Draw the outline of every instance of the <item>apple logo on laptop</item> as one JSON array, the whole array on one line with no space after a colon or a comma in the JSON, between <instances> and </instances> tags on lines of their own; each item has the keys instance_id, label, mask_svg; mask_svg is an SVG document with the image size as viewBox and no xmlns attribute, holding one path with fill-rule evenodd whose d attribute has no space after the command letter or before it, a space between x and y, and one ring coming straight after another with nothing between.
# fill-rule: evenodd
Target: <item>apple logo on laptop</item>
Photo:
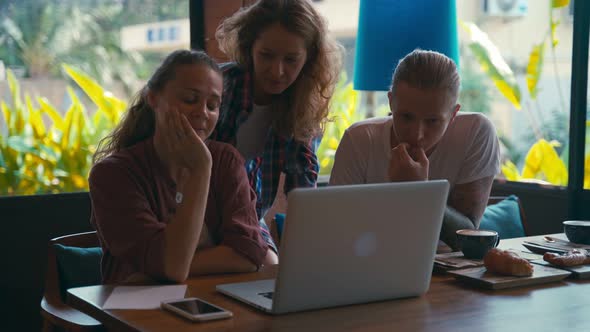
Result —
<instances>
[{"instance_id":1,"label":"apple logo on laptop","mask_svg":"<svg viewBox=\"0 0 590 332\"><path fill-rule=\"evenodd\" d=\"M365 232L358 236L354 244L354 254L358 257L366 257L370 256L376 252L377 246L377 238L375 232Z\"/></svg>"}]
</instances>

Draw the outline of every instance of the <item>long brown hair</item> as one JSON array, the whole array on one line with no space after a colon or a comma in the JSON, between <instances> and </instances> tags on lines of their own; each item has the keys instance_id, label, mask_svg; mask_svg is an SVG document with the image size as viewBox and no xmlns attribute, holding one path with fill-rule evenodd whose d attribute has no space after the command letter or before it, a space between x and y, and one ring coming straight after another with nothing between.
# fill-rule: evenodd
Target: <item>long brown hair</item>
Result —
<instances>
[{"instance_id":1,"label":"long brown hair","mask_svg":"<svg viewBox=\"0 0 590 332\"><path fill-rule=\"evenodd\" d=\"M130 106L120 122L111 133L100 141L96 152L93 156L93 163L96 163L107 157L113 153L136 144L154 135L155 129L155 114L154 110L148 103L147 96L149 91L157 92L162 91L166 84L175 77L177 66L181 65L204 64L221 75L220 70L216 62L209 57L205 52L192 50L178 50L169 54L162 63L156 70L147 83L133 98Z\"/></svg>"},{"instance_id":2,"label":"long brown hair","mask_svg":"<svg viewBox=\"0 0 590 332\"><path fill-rule=\"evenodd\" d=\"M216 31L216 35L220 48L231 60L248 69L253 65L252 56L252 47L261 32L273 24L278 23L289 31L302 37L307 47L307 60L295 82L273 101L272 108L276 110L273 125L280 134L302 141L306 141L321 133L328 116L330 100L341 69L342 46L328 35L326 22L308 0L260 0L252 6L242 9L222 22Z\"/></svg>"}]
</instances>

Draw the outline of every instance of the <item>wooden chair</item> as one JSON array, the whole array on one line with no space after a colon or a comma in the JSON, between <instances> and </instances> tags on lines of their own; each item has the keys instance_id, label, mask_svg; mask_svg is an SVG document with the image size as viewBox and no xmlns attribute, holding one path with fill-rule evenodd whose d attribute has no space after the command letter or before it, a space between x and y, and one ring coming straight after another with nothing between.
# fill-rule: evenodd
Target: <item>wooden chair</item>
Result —
<instances>
[{"instance_id":1,"label":"wooden chair","mask_svg":"<svg viewBox=\"0 0 590 332\"><path fill-rule=\"evenodd\" d=\"M527 236L531 233L529 233L525 215L524 209L520 199L516 196L515 195L518 204L520 215L520 217L525 235ZM505 199L509 197L507 196L490 196L488 200L488 206L496 204Z\"/></svg>"},{"instance_id":2,"label":"wooden chair","mask_svg":"<svg viewBox=\"0 0 590 332\"><path fill-rule=\"evenodd\" d=\"M105 331L104 327L100 322L85 314L67 305L60 291L60 277L58 269L54 244L60 244L66 246L85 248L98 247L99 243L96 232L81 233L63 236L55 238L49 241L48 250L48 261L44 294L41 303L41 314L43 317L43 331Z\"/></svg>"}]
</instances>

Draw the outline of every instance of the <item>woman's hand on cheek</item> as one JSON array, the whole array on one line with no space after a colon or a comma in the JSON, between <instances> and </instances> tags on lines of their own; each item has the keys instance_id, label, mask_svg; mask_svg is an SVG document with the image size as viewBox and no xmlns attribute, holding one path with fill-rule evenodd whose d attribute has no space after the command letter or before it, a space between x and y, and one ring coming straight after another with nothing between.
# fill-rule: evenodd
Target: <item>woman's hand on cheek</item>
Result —
<instances>
[{"instance_id":1,"label":"woman's hand on cheek","mask_svg":"<svg viewBox=\"0 0 590 332\"><path fill-rule=\"evenodd\" d=\"M412 148L406 143L402 143L391 150L391 157L389 165L389 177L391 182L410 181L423 181L428 180L428 174L429 162L423 149L417 148Z\"/></svg>"},{"instance_id":2,"label":"woman's hand on cheek","mask_svg":"<svg viewBox=\"0 0 590 332\"><path fill-rule=\"evenodd\" d=\"M160 141L158 153L165 162L174 168L178 167L186 169L190 172L204 168L211 168L211 156L209 151L205 144L198 136L191 126L187 118L174 108L170 108L165 102L160 102L156 111L156 129L157 133L156 138Z\"/></svg>"},{"instance_id":3,"label":"woman's hand on cheek","mask_svg":"<svg viewBox=\"0 0 590 332\"><path fill-rule=\"evenodd\" d=\"M191 126L185 115L183 115L176 111L176 115L178 122L180 135L178 145L179 149L178 154L182 156L181 165L191 171L211 168L212 158L209 150L203 141L197 134Z\"/></svg>"}]
</instances>

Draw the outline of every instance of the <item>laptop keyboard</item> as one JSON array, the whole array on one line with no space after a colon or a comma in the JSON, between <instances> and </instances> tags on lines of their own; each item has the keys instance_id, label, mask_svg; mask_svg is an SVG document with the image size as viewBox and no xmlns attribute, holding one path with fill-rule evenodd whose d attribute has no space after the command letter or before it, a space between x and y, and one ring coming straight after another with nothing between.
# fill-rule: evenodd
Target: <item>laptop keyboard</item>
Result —
<instances>
[{"instance_id":1,"label":"laptop keyboard","mask_svg":"<svg viewBox=\"0 0 590 332\"><path fill-rule=\"evenodd\" d=\"M267 298L271 300L273 299L273 296L274 292L263 292L265 293L261 293L257 294Z\"/></svg>"}]
</instances>

